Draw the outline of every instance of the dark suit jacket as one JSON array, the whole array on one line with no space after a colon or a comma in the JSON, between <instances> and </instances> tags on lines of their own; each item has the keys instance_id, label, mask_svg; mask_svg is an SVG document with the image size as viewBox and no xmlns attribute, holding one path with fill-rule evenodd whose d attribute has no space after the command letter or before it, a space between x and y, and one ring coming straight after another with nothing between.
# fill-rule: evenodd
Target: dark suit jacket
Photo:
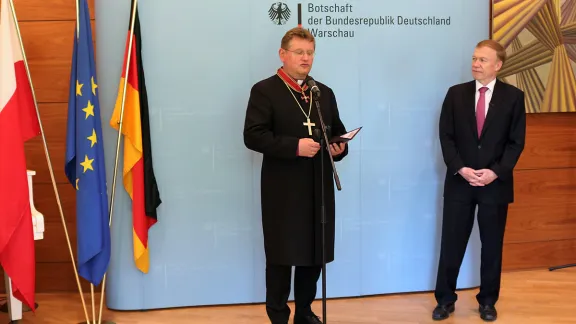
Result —
<instances>
[{"instance_id":1,"label":"dark suit jacket","mask_svg":"<svg viewBox=\"0 0 576 324\"><path fill-rule=\"evenodd\" d=\"M524 148L525 142L526 120L524 93L516 87L497 80L495 84L487 115L480 138L478 136L475 113L476 101L475 103L476 86L474 81L452 86L448 91L443 104L439 124L439 134L443 157L447 170L444 187L444 199L470 202L506 204L514 201L513 184L513 170ZM473 187L457 172L463 167L469 167L476 170L488 168L495 172L498 178L488 185L483 187Z\"/></svg>"}]
</instances>

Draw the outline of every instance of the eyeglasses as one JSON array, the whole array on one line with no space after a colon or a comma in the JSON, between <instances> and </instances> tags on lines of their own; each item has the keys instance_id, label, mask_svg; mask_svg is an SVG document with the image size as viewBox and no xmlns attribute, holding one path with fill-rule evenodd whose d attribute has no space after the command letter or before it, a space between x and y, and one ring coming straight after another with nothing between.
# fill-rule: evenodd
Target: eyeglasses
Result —
<instances>
[{"instance_id":1,"label":"eyeglasses","mask_svg":"<svg viewBox=\"0 0 576 324\"><path fill-rule=\"evenodd\" d=\"M302 55L306 54L311 57L314 57L315 55L315 51L311 50L306 51L302 50L294 50L283 49L285 50L293 53L297 56L304 56Z\"/></svg>"}]
</instances>

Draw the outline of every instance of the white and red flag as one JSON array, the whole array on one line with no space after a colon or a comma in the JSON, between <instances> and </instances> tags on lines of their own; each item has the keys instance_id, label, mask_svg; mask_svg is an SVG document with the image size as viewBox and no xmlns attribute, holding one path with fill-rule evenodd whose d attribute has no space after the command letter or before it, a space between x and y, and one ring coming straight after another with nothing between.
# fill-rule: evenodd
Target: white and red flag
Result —
<instances>
[{"instance_id":1,"label":"white and red flag","mask_svg":"<svg viewBox=\"0 0 576 324\"><path fill-rule=\"evenodd\" d=\"M35 311L35 255L33 229L27 174L26 160L24 142L40 134L40 129L31 88L24 63L16 26L8 0L1 0L0 15L0 264L11 279L13 296Z\"/></svg>"}]
</instances>

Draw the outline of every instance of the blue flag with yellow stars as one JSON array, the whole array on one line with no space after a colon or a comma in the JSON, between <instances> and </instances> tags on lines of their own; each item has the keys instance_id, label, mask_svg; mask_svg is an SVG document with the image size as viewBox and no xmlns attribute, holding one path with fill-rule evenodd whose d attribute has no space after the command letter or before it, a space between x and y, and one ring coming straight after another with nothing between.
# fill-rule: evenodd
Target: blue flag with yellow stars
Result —
<instances>
[{"instance_id":1,"label":"blue flag with yellow stars","mask_svg":"<svg viewBox=\"0 0 576 324\"><path fill-rule=\"evenodd\" d=\"M75 33L69 93L66 147L65 166L65 172L68 179L76 191L77 249L78 274L96 286L100 284L107 270L110 259L111 249L106 178L101 122L93 44L89 10L86 0L79 0L79 24Z\"/></svg>"}]
</instances>

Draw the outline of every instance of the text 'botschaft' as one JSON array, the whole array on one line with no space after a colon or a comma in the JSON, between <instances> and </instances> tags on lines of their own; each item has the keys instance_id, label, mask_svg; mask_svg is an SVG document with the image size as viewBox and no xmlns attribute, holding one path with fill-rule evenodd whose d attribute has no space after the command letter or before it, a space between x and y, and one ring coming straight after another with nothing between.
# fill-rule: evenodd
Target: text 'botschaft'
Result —
<instances>
[{"instance_id":1,"label":"text 'botschaft'","mask_svg":"<svg viewBox=\"0 0 576 324\"><path fill-rule=\"evenodd\" d=\"M319 13L327 12L338 13L351 13L352 11L352 4L340 5L335 4L331 5L315 5L309 2L308 7L308 12Z\"/></svg>"}]
</instances>

